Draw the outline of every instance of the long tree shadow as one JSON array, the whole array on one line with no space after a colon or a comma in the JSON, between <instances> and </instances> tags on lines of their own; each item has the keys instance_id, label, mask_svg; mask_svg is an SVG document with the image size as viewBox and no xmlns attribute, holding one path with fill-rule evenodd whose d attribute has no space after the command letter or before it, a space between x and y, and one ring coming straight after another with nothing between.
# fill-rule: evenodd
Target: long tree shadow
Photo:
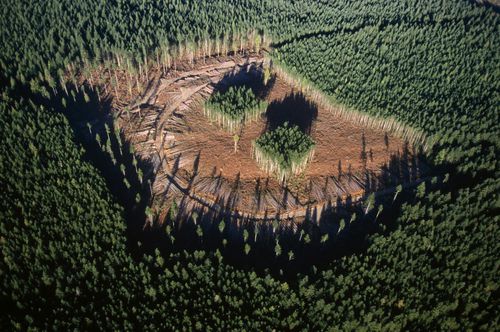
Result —
<instances>
[{"instance_id":1,"label":"long tree shadow","mask_svg":"<svg viewBox=\"0 0 500 332\"><path fill-rule=\"evenodd\" d=\"M403 148L403 151L391 155L388 162L381 166L381 171L377 174L371 174L370 178L372 182L368 182L365 184L371 191L384 189L402 184L406 184L414 182L424 177L432 175L439 174L439 170L434 170L431 163L423 152L421 148L412 147L410 152L410 145L406 142Z\"/></svg>"},{"instance_id":2,"label":"long tree shadow","mask_svg":"<svg viewBox=\"0 0 500 332\"><path fill-rule=\"evenodd\" d=\"M287 122L292 125L298 126L303 133L310 134L311 132L312 126L318 115L318 110L317 105L310 101L300 92L292 93L281 100L274 101L270 103L266 111L267 122L266 126L266 130L273 130Z\"/></svg>"},{"instance_id":3,"label":"long tree shadow","mask_svg":"<svg viewBox=\"0 0 500 332\"><path fill-rule=\"evenodd\" d=\"M229 89L229 87L240 87L244 86L250 88L257 97L264 100L268 95L275 83L276 79L276 75L272 75L266 83L264 80L263 67L249 64L245 67L241 68L229 72L224 75L221 80L214 85L214 93L218 92L223 93Z\"/></svg>"},{"instance_id":4,"label":"long tree shadow","mask_svg":"<svg viewBox=\"0 0 500 332\"><path fill-rule=\"evenodd\" d=\"M403 187L403 192L399 192L394 186L407 178L409 174L416 173L411 167L416 167L411 152L403 152L393 156L390 163L392 174L388 170L379 177L391 177L385 182L379 184L386 186L390 184L393 186L376 195L374 202L367 206L365 200L357 201L350 197L329 202L323 208L313 205L308 206L305 220L296 222L290 219L273 220L282 217L279 212L266 214L263 220L257 220L239 215L235 210L234 203L237 190L231 195L218 197L216 201L218 210L203 209L185 216L186 222L179 223L175 220L167 220L165 224L152 231L156 238L153 245L148 245L150 251L158 248L166 255L176 252L203 250L210 252L219 252L225 262L237 267L262 273L268 271L277 277L290 281L296 280L297 274L305 273L328 264L333 260L366 250L370 243L369 236L377 232L387 232L393 229L398 217L403 196L408 196L407 190L417 185L411 181ZM260 182L255 185L256 197L266 187ZM370 183L372 191L380 189L373 184L371 178ZM166 235L166 227L170 233ZM196 171L196 163L193 167Z\"/></svg>"},{"instance_id":5,"label":"long tree shadow","mask_svg":"<svg viewBox=\"0 0 500 332\"><path fill-rule=\"evenodd\" d=\"M98 96L96 92L85 85L77 89L73 86L68 87L69 94L65 96L63 90L58 93L59 98L52 98L52 106L66 116L75 133L75 140L84 147L86 160L99 170L104 179L109 190L116 201L123 207L126 226L127 240L127 248L134 257L142 256L136 242L142 238L141 232L147 220L146 208L150 203L152 187L156 175L154 162L150 160L145 160L135 154L133 147L126 139L123 133L117 124L111 109L112 99L107 97Z\"/></svg>"}]
</instances>

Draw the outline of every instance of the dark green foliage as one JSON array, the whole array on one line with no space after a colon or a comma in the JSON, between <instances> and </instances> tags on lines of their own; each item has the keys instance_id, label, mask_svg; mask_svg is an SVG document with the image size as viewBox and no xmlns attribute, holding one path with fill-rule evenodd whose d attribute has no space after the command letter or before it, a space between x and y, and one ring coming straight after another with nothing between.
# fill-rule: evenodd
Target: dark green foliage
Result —
<instances>
[{"instance_id":1,"label":"dark green foliage","mask_svg":"<svg viewBox=\"0 0 500 332\"><path fill-rule=\"evenodd\" d=\"M301 330L305 331L344 330L394 331L403 330L498 330L500 325L498 272L500 227L498 195L500 191L498 156L500 131L498 117L500 73L499 17L493 10L474 5L471 1L419 0L384 1L266 0L166 1L6 1L0 5L0 92L0 299L2 306L0 325L4 330L217 330ZM65 93L56 89L65 70L74 77L81 64L121 55L144 65L144 55L165 47L210 39L249 38L248 31L261 29L277 43L280 64L301 74L340 103L381 117L392 116L431 135L437 143L430 157L447 170L443 181L428 181L413 191L401 190L388 199L376 223L384 224L384 215L401 203L395 223L371 236L367 250L333 261L320 271L302 275L289 284L264 273L260 275L225 265L220 252L156 253L132 259L127 248L122 208L114 203L100 174L85 159L65 116L37 105L40 99ZM292 260L301 253L286 251L285 243L271 242L279 259ZM108 140L91 131L105 151ZM374 218L381 205L370 205L368 211ZM240 251L251 256L255 249L248 244ZM301 239L309 246L315 241L306 233ZM218 224L221 233L229 233L230 225ZM352 223L342 221L342 237ZM73 104L67 92L61 105ZM323 248L336 240L324 237Z\"/></svg>"},{"instance_id":2,"label":"dark green foliage","mask_svg":"<svg viewBox=\"0 0 500 332\"><path fill-rule=\"evenodd\" d=\"M235 87L231 86L226 92L215 92L205 104L204 112L211 120L216 122L223 127L231 131L231 132L238 131L244 123L257 119L260 114L264 111L268 104L258 99L250 88L242 86L240 87Z\"/></svg>"},{"instance_id":3,"label":"dark green foliage","mask_svg":"<svg viewBox=\"0 0 500 332\"><path fill-rule=\"evenodd\" d=\"M403 122L424 130L441 149L434 157L437 163L448 162L457 163L463 171L472 173L495 170L494 148L498 143L497 134L499 130L498 109L500 102L500 81L492 78L500 75L499 59L500 40L498 36L499 18L493 12L472 7L464 8L460 1L454 1L455 17L449 17L445 11L437 11L418 24L411 22L388 22L382 25L365 26L361 29L297 40L283 45L275 54L287 67L303 75L315 85L328 93L338 102L380 117L392 116Z\"/></svg>"},{"instance_id":4,"label":"dark green foliage","mask_svg":"<svg viewBox=\"0 0 500 332\"><path fill-rule=\"evenodd\" d=\"M65 118L42 109L36 110L28 103L4 103L0 104L0 119L2 142L0 153L0 182L2 189L0 204L0 235L2 239L0 269L2 276L1 295L4 300L12 301L9 316L17 312L23 312L34 319L34 324L39 326L68 325L75 319L87 326L98 320L103 321L108 314L110 319L118 319L117 312L102 312L104 303L92 310L85 304L90 303L107 291L116 292L116 297L111 301L118 303L129 297L134 290L128 287L122 291L123 281L119 278L124 262L128 261L123 234L125 228L121 214L122 209L111 201L105 184L92 166L82 160L82 150L73 143L71 131ZM11 323L15 325L27 323L15 319Z\"/></svg>"},{"instance_id":5,"label":"dark green foliage","mask_svg":"<svg viewBox=\"0 0 500 332\"><path fill-rule=\"evenodd\" d=\"M145 256L138 262L133 260L126 249L125 226L122 217L122 208L114 203L107 192L105 183L96 170L82 159L83 150L74 143L72 131L63 115L42 109L25 102L3 101L0 105L0 137L3 143L0 147L0 244L0 300L4 304L0 318L0 323L6 330L49 329L74 330L135 330L143 328L169 330L186 328L194 329L196 321L221 330L239 330L250 327L255 330L263 330L272 325L278 330L297 297L280 291L282 283L271 278L261 278L216 262L212 256L202 252L161 257L158 252L153 256ZM246 320L248 307L275 309L255 312L251 323ZM234 320L223 319L226 305L230 307Z\"/></svg>"},{"instance_id":6,"label":"dark green foliage","mask_svg":"<svg viewBox=\"0 0 500 332\"><path fill-rule=\"evenodd\" d=\"M254 141L254 155L257 161L266 172L273 173L282 181L291 175L298 174L304 170L308 162L312 159L314 150L314 143L312 139L301 131L298 126L293 126L286 123L272 131L267 132Z\"/></svg>"},{"instance_id":7,"label":"dark green foliage","mask_svg":"<svg viewBox=\"0 0 500 332\"><path fill-rule=\"evenodd\" d=\"M304 36L355 31L366 26L377 26L389 23L404 23L408 24L433 21L431 17L439 15L439 21L446 22L452 20L468 20L471 12L483 15L486 11L474 7L466 1L405 0L388 2L381 0L368 3L345 0L336 1L298 0L245 0L244 4L240 0L190 1L161 2L136 0L103 2L95 0L81 1L28 1L4 0L0 9L0 19L3 25L0 34L2 49L0 53L0 74L7 79L14 77L25 84L34 79L59 83L63 70L67 69L68 64L76 62L87 63L93 60L111 59L117 56L125 57L132 63L145 65L145 55L151 55L150 62L154 62L159 52L164 58L180 45L191 50L194 44L209 39L238 45L252 39L250 31L261 30L278 45ZM38 91L46 88L33 81L33 87Z\"/></svg>"},{"instance_id":8,"label":"dark green foliage","mask_svg":"<svg viewBox=\"0 0 500 332\"><path fill-rule=\"evenodd\" d=\"M299 293L310 298L305 305L310 329L319 330L335 324L340 330L357 330L363 327L369 330L437 330L446 331L454 329L488 330L498 325L499 310L496 298L498 294L498 257L495 253L500 249L497 239L500 234L499 217L489 215L495 205L498 213L497 199L500 188L498 181L491 179L473 187L459 190L455 199L447 191L433 190L423 199L416 199L405 204L398 219L399 227L388 236L374 236L366 253L344 258L332 265L332 269L326 269L310 287L304 279ZM315 302L318 298L322 298L321 305Z\"/></svg>"}]
</instances>

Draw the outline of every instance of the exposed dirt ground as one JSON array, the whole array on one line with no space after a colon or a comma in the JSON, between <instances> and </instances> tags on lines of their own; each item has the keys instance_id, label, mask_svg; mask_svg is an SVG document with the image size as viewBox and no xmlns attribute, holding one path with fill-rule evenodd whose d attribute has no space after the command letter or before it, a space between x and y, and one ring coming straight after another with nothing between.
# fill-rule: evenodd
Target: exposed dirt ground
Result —
<instances>
[{"instance_id":1,"label":"exposed dirt ground","mask_svg":"<svg viewBox=\"0 0 500 332\"><path fill-rule=\"evenodd\" d=\"M333 205L350 197L355 200L367 191L377 190L387 186L416 179L419 175L419 163L400 138L348 121L309 101L307 97L276 75L265 88L260 77L263 57L257 54L244 56L212 58L192 64L183 63L165 76L160 73L152 74L146 90L140 98L130 104L129 111L120 108L120 125L140 156L153 162L156 175L153 188L157 209L166 213L172 200L176 200L182 212L188 213L193 209L203 209L245 218L260 219L278 218L283 219L302 218L313 213L320 214L323 208ZM252 156L252 142L264 132L285 121L296 124L311 135L316 144L314 157L303 174L282 185L272 176L261 171ZM234 151L233 135L207 119L203 114L203 103L215 89L223 89L232 84L248 84L270 104L266 112L259 120L246 125L239 136L238 151Z\"/></svg>"}]
</instances>

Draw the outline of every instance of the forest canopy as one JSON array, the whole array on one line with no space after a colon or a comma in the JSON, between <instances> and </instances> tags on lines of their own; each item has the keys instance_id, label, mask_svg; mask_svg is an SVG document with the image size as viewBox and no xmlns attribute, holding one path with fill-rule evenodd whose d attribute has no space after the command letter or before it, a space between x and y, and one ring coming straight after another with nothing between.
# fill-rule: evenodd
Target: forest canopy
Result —
<instances>
[{"instance_id":1,"label":"forest canopy","mask_svg":"<svg viewBox=\"0 0 500 332\"><path fill-rule=\"evenodd\" d=\"M6 330L92 329L101 330L301 330L467 330L490 331L499 329L499 262L500 120L500 20L497 8L466 0L338 1L319 0L109 1L5 1L0 4L0 189L0 298L4 308L0 316L0 327ZM434 143L426 156L438 173L413 187L397 189L395 195L365 207L366 215L340 221L343 228L371 230L358 251L340 256L288 278L276 271L234 266L216 250L165 252L153 249L141 251L125 217L129 208L112 190L108 175L90 154L91 145L81 139L88 127L74 120L89 117L95 109L89 88L77 79L101 66L110 72L120 64L135 75L148 75L148 70L170 66L181 57L192 60L197 53L212 56L248 49L256 51L266 48L272 60L306 84L322 91L335 103L381 119L392 118L424 132ZM281 255L286 242L278 238L272 245L280 261L293 261L294 252ZM320 251L330 250L328 239L322 235ZM143 182L134 156L135 175ZM310 237L300 233L301 240L309 246ZM133 193L138 207L145 200ZM226 232L225 222L214 225ZM174 220L176 206L170 208Z\"/></svg>"}]
</instances>

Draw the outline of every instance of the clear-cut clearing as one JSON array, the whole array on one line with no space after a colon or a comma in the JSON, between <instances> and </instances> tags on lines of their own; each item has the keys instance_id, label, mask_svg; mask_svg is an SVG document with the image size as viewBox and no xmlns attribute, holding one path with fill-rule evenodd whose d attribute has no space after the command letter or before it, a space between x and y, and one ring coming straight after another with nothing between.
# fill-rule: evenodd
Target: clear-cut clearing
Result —
<instances>
[{"instance_id":1,"label":"clear-cut clearing","mask_svg":"<svg viewBox=\"0 0 500 332\"><path fill-rule=\"evenodd\" d=\"M266 87L260 80L264 57L258 53L245 56L221 57L182 63L165 75L158 72L150 74L144 93L134 101L116 103L113 108L126 139L133 144L135 153L152 164L155 175L152 185L154 208L162 221L174 199L183 215L195 210L229 215L238 219L287 219L300 220L307 216L317 218L327 209L347 200L354 201L364 196L365 192L416 180L419 176L421 166L415 152L402 139L379 130L368 128L339 116L315 103L279 76L274 76ZM285 121L296 124L313 138L316 143L314 157L303 174L283 184L260 169L252 156L252 142L264 132ZM267 110L259 119L243 126L235 153L233 135L203 116L203 104L216 89L224 89L233 84L248 84L270 104Z\"/></svg>"}]
</instances>

